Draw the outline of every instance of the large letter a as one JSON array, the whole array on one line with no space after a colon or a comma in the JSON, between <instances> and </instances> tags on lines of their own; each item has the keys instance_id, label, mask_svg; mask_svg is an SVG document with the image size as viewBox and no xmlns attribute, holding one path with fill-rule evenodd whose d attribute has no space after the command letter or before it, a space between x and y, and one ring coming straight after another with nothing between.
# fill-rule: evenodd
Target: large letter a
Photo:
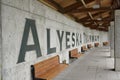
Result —
<instances>
[{"instance_id":1,"label":"large letter a","mask_svg":"<svg viewBox=\"0 0 120 80\"><path fill-rule=\"evenodd\" d=\"M25 54L28 50L29 51L35 50L37 54L37 57L40 57L41 56L41 52L39 42L36 28L35 21L36 20L26 19L25 27L22 40L20 51L19 56L17 63L20 63L26 61L24 60L25 58ZM34 45L27 45L28 38L30 30L30 28L33 36Z\"/></svg>"}]
</instances>

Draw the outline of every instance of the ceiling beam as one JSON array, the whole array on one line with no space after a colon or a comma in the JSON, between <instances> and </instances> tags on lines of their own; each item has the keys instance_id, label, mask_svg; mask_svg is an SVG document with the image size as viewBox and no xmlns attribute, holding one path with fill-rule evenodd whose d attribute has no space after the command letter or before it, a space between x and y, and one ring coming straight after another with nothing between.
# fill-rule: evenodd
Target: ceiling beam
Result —
<instances>
[{"instance_id":1,"label":"ceiling beam","mask_svg":"<svg viewBox=\"0 0 120 80\"><path fill-rule=\"evenodd\" d=\"M94 25L92 21L91 23L87 24L84 23L83 25L86 27L95 28L93 29L97 29L101 26L99 25ZM104 28L108 28L109 25L110 27L110 23L106 22L102 24L101 27Z\"/></svg>"},{"instance_id":2,"label":"ceiling beam","mask_svg":"<svg viewBox=\"0 0 120 80\"><path fill-rule=\"evenodd\" d=\"M84 26L87 27L94 26L93 22L91 22L88 24L83 23Z\"/></svg>"},{"instance_id":3,"label":"ceiling beam","mask_svg":"<svg viewBox=\"0 0 120 80\"><path fill-rule=\"evenodd\" d=\"M117 8L118 9L120 9L120 0L116 0Z\"/></svg>"},{"instance_id":4,"label":"ceiling beam","mask_svg":"<svg viewBox=\"0 0 120 80\"><path fill-rule=\"evenodd\" d=\"M94 19L91 13L88 11L87 13L91 20L93 20ZM81 0L82 3L85 8L87 8L87 3L83 0ZM96 23L95 21L94 23Z\"/></svg>"},{"instance_id":5,"label":"ceiling beam","mask_svg":"<svg viewBox=\"0 0 120 80\"><path fill-rule=\"evenodd\" d=\"M102 20L92 19L94 20L86 19L85 20L83 19L79 20L79 22L90 22L94 21L99 22L108 22L112 20L109 15L108 17L104 17Z\"/></svg>"},{"instance_id":6,"label":"ceiling beam","mask_svg":"<svg viewBox=\"0 0 120 80\"><path fill-rule=\"evenodd\" d=\"M73 10L78 8L79 7L83 7L83 5L81 1L82 0L77 0L77 2L64 8L65 12L63 13L67 13ZM84 2L89 3L93 1L94 0L87 0Z\"/></svg>"},{"instance_id":7,"label":"ceiling beam","mask_svg":"<svg viewBox=\"0 0 120 80\"><path fill-rule=\"evenodd\" d=\"M109 29L105 27L94 26L92 26L89 28L99 30L106 31Z\"/></svg>"},{"instance_id":8,"label":"ceiling beam","mask_svg":"<svg viewBox=\"0 0 120 80\"><path fill-rule=\"evenodd\" d=\"M76 9L69 12L67 13L76 13L85 12L98 11L104 11L102 10L107 11L109 11L113 9L109 7L103 7L99 8L95 8L97 9L89 8Z\"/></svg>"},{"instance_id":9,"label":"ceiling beam","mask_svg":"<svg viewBox=\"0 0 120 80\"><path fill-rule=\"evenodd\" d=\"M94 17L102 13L106 12L107 11L103 11L99 12L92 14L93 18ZM84 21L88 19L89 17L88 16L80 19L75 20L78 22L81 20L85 20Z\"/></svg>"},{"instance_id":10,"label":"ceiling beam","mask_svg":"<svg viewBox=\"0 0 120 80\"><path fill-rule=\"evenodd\" d=\"M95 0L86 0L84 1L87 5L88 4L94 1ZM82 0L80 0L80 1L81 1Z\"/></svg>"},{"instance_id":11,"label":"ceiling beam","mask_svg":"<svg viewBox=\"0 0 120 80\"><path fill-rule=\"evenodd\" d=\"M94 14L91 15L94 17L95 17L104 13L106 13L106 11L102 10L104 11L100 11Z\"/></svg>"},{"instance_id":12,"label":"ceiling beam","mask_svg":"<svg viewBox=\"0 0 120 80\"><path fill-rule=\"evenodd\" d=\"M64 11L63 7L61 7L58 3L53 0L45 0L45 1L53 6L58 9L59 12L63 13Z\"/></svg>"},{"instance_id":13,"label":"ceiling beam","mask_svg":"<svg viewBox=\"0 0 120 80\"><path fill-rule=\"evenodd\" d=\"M104 31L108 31L108 27L106 26L99 27L99 25L88 25L84 27L90 27L88 28L99 30Z\"/></svg>"},{"instance_id":14,"label":"ceiling beam","mask_svg":"<svg viewBox=\"0 0 120 80\"><path fill-rule=\"evenodd\" d=\"M72 11L73 9L77 9L78 7L82 6L82 5L81 1L79 1L75 3L64 8L65 12L63 13L66 13Z\"/></svg>"},{"instance_id":15,"label":"ceiling beam","mask_svg":"<svg viewBox=\"0 0 120 80\"><path fill-rule=\"evenodd\" d=\"M108 16L106 18L105 16L102 20L92 19L94 20L87 19L87 17L83 19L77 20L77 22L82 22L80 23L86 22L90 22L94 21L99 22L108 22L114 20L112 19Z\"/></svg>"},{"instance_id":16,"label":"ceiling beam","mask_svg":"<svg viewBox=\"0 0 120 80\"><path fill-rule=\"evenodd\" d=\"M108 29L100 28L98 28L99 31L103 31L108 32Z\"/></svg>"},{"instance_id":17,"label":"ceiling beam","mask_svg":"<svg viewBox=\"0 0 120 80\"><path fill-rule=\"evenodd\" d=\"M101 8L101 0L95 0L96 4L100 6Z\"/></svg>"},{"instance_id":18,"label":"ceiling beam","mask_svg":"<svg viewBox=\"0 0 120 80\"><path fill-rule=\"evenodd\" d=\"M73 18L75 19L73 20L75 20L79 19L72 14L66 14L68 15Z\"/></svg>"},{"instance_id":19,"label":"ceiling beam","mask_svg":"<svg viewBox=\"0 0 120 80\"><path fill-rule=\"evenodd\" d=\"M112 20L110 19L105 19L101 20L87 20L83 21L85 20L78 21L82 23L83 22L93 22L91 21L100 22L108 22Z\"/></svg>"},{"instance_id":20,"label":"ceiling beam","mask_svg":"<svg viewBox=\"0 0 120 80\"><path fill-rule=\"evenodd\" d=\"M72 19L74 19L78 22L83 24L84 26L96 29L100 28L98 27L101 26L104 28L100 30L103 30L104 31L108 29L108 27L110 24L109 22L111 21L111 17L109 16L112 14L108 14L109 18L108 18L105 16L101 17L104 18L102 17L106 18L101 20L102 21L98 20L97 21L97 17L99 17L99 14L103 14L104 15L103 13L107 11L113 11L113 8L109 7L101 7L96 9L94 8L89 8L86 6L90 4L89 3L91 4L91 2L95 2L95 1L99 4L101 4L100 1L101 0L76 0L76 2L66 7L62 7L62 5L56 1L54 0L42 0L43 1L51 5L53 9L54 8L56 10L57 10L62 13L68 13L66 14L72 17ZM76 13L82 13L80 12L84 12L88 13L88 16L84 16L82 19L82 16L80 20L79 18L78 20L79 16L73 14ZM119 3L117 3L117 5L115 5L115 7L119 5L118 4L120 4L120 1L120 0L115 0L116 2L119 1ZM92 14L92 11L96 11L94 12ZM38 0L38 1L42 1L40 0ZM101 24L102 22L102 25L100 25ZM105 15L107 15L106 13Z\"/></svg>"},{"instance_id":21,"label":"ceiling beam","mask_svg":"<svg viewBox=\"0 0 120 80\"><path fill-rule=\"evenodd\" d=\"M120 9L120 0L113 0L112 3L112 7L115 9Z\"/></svg>"}]
</instances>

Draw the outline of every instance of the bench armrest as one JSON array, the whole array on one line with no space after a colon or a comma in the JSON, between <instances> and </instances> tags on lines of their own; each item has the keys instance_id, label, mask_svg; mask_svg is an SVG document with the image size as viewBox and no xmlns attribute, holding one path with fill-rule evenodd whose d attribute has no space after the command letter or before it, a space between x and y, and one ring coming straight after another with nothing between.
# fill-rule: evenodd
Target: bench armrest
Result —
<instances>
[{"instance_id":1,"label":"bench armrest","mask_svg":"<svg viewBox=\"0 0 120 80\"><path fill-rule=\"evenodd\" d=\"M45 79L39 78L35 78L35 70L33 65L31 65L31 72L32 80L47 80Z\"/></svg>"}]
</instances>

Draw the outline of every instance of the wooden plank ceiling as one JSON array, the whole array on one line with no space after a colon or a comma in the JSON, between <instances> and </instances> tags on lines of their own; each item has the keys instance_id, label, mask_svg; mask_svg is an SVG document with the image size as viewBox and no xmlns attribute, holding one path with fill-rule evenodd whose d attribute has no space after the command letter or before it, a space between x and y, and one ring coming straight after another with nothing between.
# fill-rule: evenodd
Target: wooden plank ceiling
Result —
<instances>
[{"instance_id":1,"label":"wooden plank ceiling","mask_svg":"<svg viewBox=\"0 0 120 80\"><path fill-rule=\"evenodd\" d=\"M103 31L108 31L108 27L110 26L110 22L114 20L114 10L120 8L120 0L37 0L40 1L46 4L63 14L66 14L73 18L76 22L83 24L85 27L89 27L89 28L98 30Z\"/></svg>"}]
</instances>

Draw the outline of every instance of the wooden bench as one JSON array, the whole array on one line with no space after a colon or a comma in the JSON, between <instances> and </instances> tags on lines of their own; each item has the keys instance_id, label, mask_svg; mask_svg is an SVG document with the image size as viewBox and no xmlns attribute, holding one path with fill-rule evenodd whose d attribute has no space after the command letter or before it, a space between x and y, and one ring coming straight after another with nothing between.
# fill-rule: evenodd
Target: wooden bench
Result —
<instances>
[{"instance_id":1,"label":"wooden bench","mask_svg":"<svg viewBox=\"0 0 120 80\"><path fill-rule=\"evenodd\" d=\"M67 64L63 64L59 63L59 57L57 54L57 56L50 58L46 60L40 62L33 65L31 65L32 80L51 80L62 71L68 66Z\"/></svg>"},{"instance_id":2,"label":"wooden bench","mask_svg":"<svg viewBox=\"0 0 120 80\"><path fill-rule=\"evenodd\" d=\"M69 57L72 58L78 58L83 55L81 54L83 53L78 53L78 49L76 48L74 49L69 51Z\"/></svg>"},{"instance_id":3,"label":"wooden bench","mask_svg":"<svg viewBox=\"0 0 120 80\"><path fill-rule=\"evenodd\" d=\"M99 43L94 43L94 46L97 47L99 46Z\"/></svg>"},{"instance_id":4,"label":"wooden bench","mask_svg":"<svg viewBox=\"0 0 120 80\"><path fill-rule=\"evenodd\" d=\"M81 52L84 52L88 50L89 49L85 47L87 46L82 46L81 48Z\"/></svg>"},{"instance_id":5,"label":"wooden bench","mask_svg":"<svg viewBox=\"0 0 120 80\"><path fill-rule=\"evenodd\" d=\"M103 45L106 46L108 45L108 42L103 42Z\"/></svg>"},{"instance_id":6,"label":"wooden bench","mask_svg":"<svg viewBox=\"0 0 120 80\"><path fill-rule=\"evenodd\" d=\"M94 47L90 44L87 45L88 49L90 49Z\"/></svg>"}]
</instances>

